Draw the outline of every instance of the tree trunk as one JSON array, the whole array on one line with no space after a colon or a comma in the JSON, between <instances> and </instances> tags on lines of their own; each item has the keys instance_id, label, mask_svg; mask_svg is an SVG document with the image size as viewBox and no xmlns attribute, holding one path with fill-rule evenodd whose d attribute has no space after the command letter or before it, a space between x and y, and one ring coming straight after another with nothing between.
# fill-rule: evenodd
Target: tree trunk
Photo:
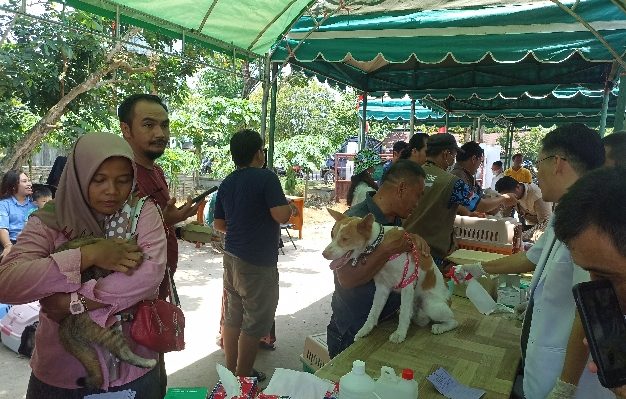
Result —
<instances>
[{"instance_id":1,"label":"tree trunk","mask_svg":"<svg viewBox=\"0 0 626 399\"><path fill-rule=\"evenodd\" d=\"M0 164L0 171L3 173L9 169L20 168L22 165L22 160L31 153L38 144L40 144L45 135L55 128L55 126L65 111L68 104L81 94L102 85L116 82L117 80L103 81L103 78L110 73L118 69L123 69L130 73L145 72L155 69L152 61L150 66L134 68L124 60L118 59L122 50L122 42L118 42L109 52L105 58L105 65L100 69L88 76L86 80L73 88L66 94L53 106L48 111L29 131L25 136L14 145L9 154L6 155ZM127 34L126 38L135 35L139 30L133 29Z\"/></svg>"}]
</instances>

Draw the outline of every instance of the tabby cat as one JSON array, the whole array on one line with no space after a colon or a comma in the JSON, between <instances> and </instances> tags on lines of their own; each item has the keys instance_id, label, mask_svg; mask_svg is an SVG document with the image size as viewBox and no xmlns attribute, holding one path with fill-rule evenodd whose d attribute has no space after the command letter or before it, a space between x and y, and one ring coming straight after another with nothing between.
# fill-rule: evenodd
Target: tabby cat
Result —
<instances>
[{"instance_id":1,"label":"tabby cat","mask_svg":"<svg viewBox=\"0 0 626 399\"><path fill-rule=\"evenodd\" d=\"M100 388L103 382L103 377L97 353L91 345L97 344L106 349L119 359L133 365L144 368L152 368L158 362L154 359L147 359L139 356L132 352L121 331L114 328L104 328L92 321L87 312L75 315L71 314L61 321L59 327L59 337L64 348L81 362L87 371L87 377L77 379L77 384L93 389ZM92 244L103 238L86 237L75 239L64 244L54 251L59 252L69 249L73 249ZM93 266L84 271L80 277L83 283L92 279L98 279L109 275L112 271ZM135 239L129 241L136 243Z\"/></svg>"}]
</instances>

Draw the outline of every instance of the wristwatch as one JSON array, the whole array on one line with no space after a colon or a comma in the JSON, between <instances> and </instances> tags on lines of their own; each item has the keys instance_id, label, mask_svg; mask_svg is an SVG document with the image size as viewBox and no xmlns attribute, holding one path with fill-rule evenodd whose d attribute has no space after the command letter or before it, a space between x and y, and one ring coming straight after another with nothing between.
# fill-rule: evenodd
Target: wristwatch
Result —
<instances>
[{"instance_id":1,"label":"wristwatch","mask_svg":"<svg viewBox=\"0 0 626 399\"><path fill-rule=\"evenodd\" d=\"M73 291L70 295L70 306L69 304L71 314L75 315L83 313L86 309L84 305L80 299L79 300L78 293Z\"/></svg>"}]
</instances>

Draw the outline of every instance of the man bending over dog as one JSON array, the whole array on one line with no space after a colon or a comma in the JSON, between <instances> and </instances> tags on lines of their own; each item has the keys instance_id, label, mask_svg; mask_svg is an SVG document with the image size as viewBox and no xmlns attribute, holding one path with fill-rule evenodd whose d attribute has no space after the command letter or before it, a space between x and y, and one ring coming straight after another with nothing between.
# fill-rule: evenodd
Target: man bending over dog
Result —
<instances>
[{"instance_id":1,"label":"man bending over dog","mask_svg":"<svg viewBox=\"0 0 626 399\"><path fill-rule=\"evenodd\" d=\"M385 235L383 240L365 260L352 267L348 261L335 269L334 278L335 290L332 298L331 307L333 312L327 330L327 338L330 358L335 357L353 343L356 334L366 321L372 305L375 292L374 276L385 264L392 255L409 251L412 247L403 237L403 231L393 230ZM376 222L389 226L401 226L401 218L408 218L423 193L425 174L421 167L415 163L407 160L398 160L391 167L385 176L379 189L374 195L367 196L366 200L350 208L345 214L349 216L363 217L370 213L374 215ZM400 305L400 294L392 292L380 316L380 321L388 318L398 310ZM419 236L412 236L416 246L425 255L429 255L429 248Z\"/></svg>"}]
</instances>

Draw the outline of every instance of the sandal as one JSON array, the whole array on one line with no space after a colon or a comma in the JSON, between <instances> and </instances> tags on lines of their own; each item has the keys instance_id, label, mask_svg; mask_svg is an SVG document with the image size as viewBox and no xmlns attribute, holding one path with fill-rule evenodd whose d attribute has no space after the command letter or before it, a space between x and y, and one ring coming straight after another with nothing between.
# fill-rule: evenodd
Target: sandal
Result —
<instances>
[{"instance_id":1,"label":"sandal","mask_svg":"<svg viewBox=\"0 0 626 399\"><path fill-rule=\"evenodd\" d=\"M253 368L252 371L252 377L256 377L257 381L257 382L261 382L265 380L266 380L267 377L266 374Z\"/></svg>"}]
</instances>

